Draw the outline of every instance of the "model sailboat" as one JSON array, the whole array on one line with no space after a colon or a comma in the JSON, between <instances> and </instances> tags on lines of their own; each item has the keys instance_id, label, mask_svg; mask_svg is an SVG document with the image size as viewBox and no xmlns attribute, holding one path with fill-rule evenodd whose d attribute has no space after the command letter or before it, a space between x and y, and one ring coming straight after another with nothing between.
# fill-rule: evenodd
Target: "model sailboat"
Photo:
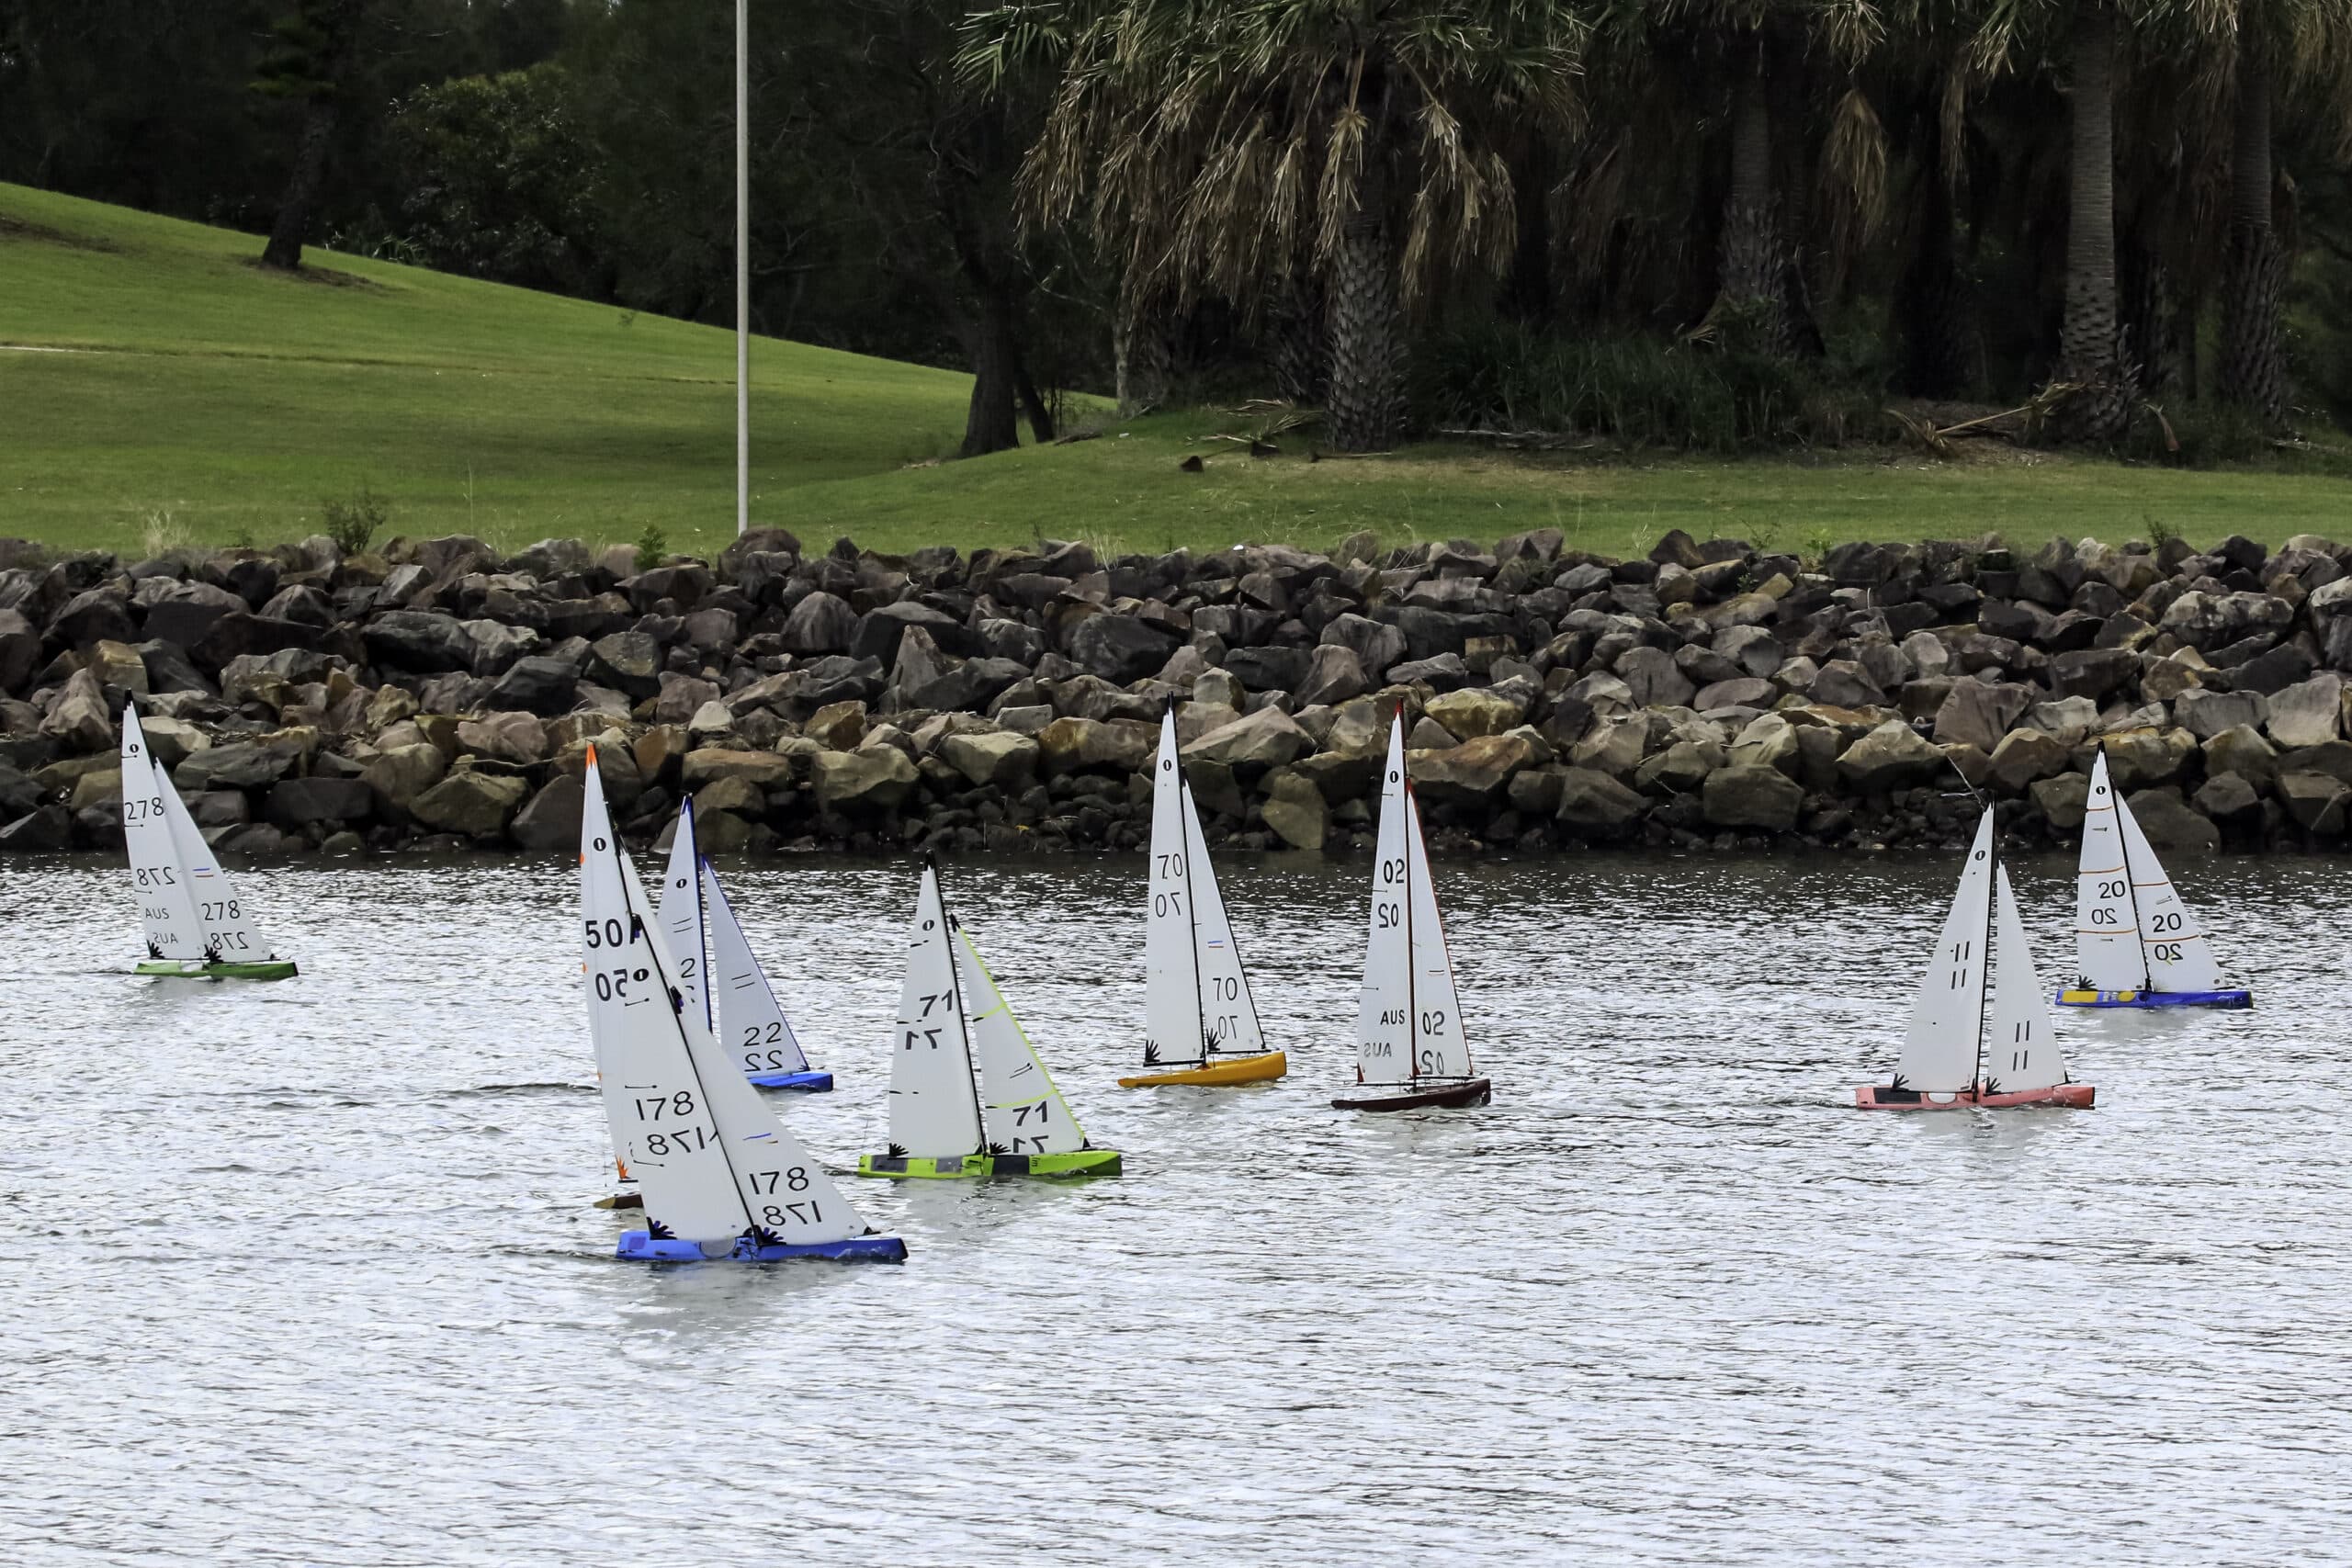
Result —
<instances>
[{"instance_id":1,"label":"model sailboat","mask_svg":"<svg viewBox=\"0 0 2352 1568\"><path fill-rule=\"evenodd\" d=\"M278 959L255 929L238 893L193 820L175 787L148 748L135 709L126 705L121 728L120 758L123 821L127 851L140 900L147 958L137 965L136 974L174 977L278 979L297 974L293 961Z\"/></svg>"},{"instance_id":2,"label":"model sailboat","mask_svg":"<svg viewBox=\"0 0 2352 1568\"><path fill-rule=\"evenodd\" d=\"M1995 854L1993 814L1988 807L1981 820L1958 891L1933 955L1916 989L1911 1019L1892 1084L1859 1087L1854 1093L1860 1107L1919 1110L2035 1106L2089 1107L2095 1088L2069 1080L2006 870ZM1990 1027L1985 1018L1988 956L1998 971L1992 984Z\"/></svg>"},{"instance_id":3,"label":"model sailboat","mask_svg":"<svg viewBox=\"0 0 2352 1568\"><path fill-rule=\"evenodd\" d=\"M611 824L593 748L586 761L581 856L583 938L582 974L605 1109L616 1156L640 1191L648 1227L621 1235L616 1256L648 1261L826 1259L898 1262L906 1255L901 1240L876 1235L737 1068L679 987L664 943L652 937L652 908Z\"/></svg>"},{"instance_id":4,"label":"model sailboat","mask_svg":"<svg viewBox=\"0 0 2352 1568\"><path fill-rule=\"evenodd\" d=\"M888 1154L861 1157L859 1175L893 1178L977 1179L1002 1176L1069 1177L1119 1174L1122 1156L1091 1145L986 968L969 934L946 913L934 865L924 863L892 1043Z\"/></svg>"},{"instance_id":5,"label":"model sailboat","mask_svg":"<svg viewBox=\"0 0 2352 1568\"><path fill-rule=\"evenodd\" d=\"M2167 876L2126 802L2112 784L2103 748L2095 760L2086 803L2078 873L2076 983L2055 995L2060 1005L2102 1008L2188 1006L2246 1008L2252 1006L2250 990L2223 987L2209 940Z\"/></svg>"},{"instance_id":6,"label":"model sailboat","mask_svg":"<svg viewBox=\"0 0 2352 1568\"><path fill-rule=\"evenodd\" d=\"M1475 1076L1430 874L1418 808L1406 773L1401 711L1394 721L1384 770L1373 900L1357 1026L1359 1094L1334 1099L1335 1108L1375 1111L1481 1105L1491 1101L1491 1080Z\"/></svg>"},{"instance_id":7,"label":"model sailboat","mask_svg":"<svg viewBox=\"0 0 2352 1568\"><path fill-rule=\"evenodd\" d=\"M1284 1052L1268 1052L1234 936L1205 849L1195 806L1178 758L1173 711L1165 715L1155 771L1151 855L1147 912L1146 1074L1119 1078L1122 1087L1238 1084L1279 1079L1287 1069Z\"/></svg>"},{"instance_id":8,"label":"model sailboat","mask_svg":"<svg viewBox=\"0 0 2352 1568\"><path fill-rule=\"evenodd\" d=\"M747 1079L757 1086L820 1093L833 1089L832 1074L812 1069L708 862L699 855L692 796L682 802L667 870L660 920L686 1006L701 1010L706 1023L740 1061Z\"/></svg>"}]
</instances>

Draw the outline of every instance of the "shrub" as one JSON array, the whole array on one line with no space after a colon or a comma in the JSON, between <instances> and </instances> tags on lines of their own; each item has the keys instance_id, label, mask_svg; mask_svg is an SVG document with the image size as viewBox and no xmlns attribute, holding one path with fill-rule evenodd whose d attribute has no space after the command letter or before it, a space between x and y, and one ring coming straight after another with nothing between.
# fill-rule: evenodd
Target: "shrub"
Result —
<instances>
[{"instance_id":1,"label":"shrub","mask_svg":"<svg viewBox=\"0 0 2352 1568\"><path fill-rule=\"evenodd\" d=\"M388 523L390 515L390 502L376 497L366 486L347 500L328 499L322 502L323 531L346 558L363 552L376 533Z\"/></svg>"},{"instance_id":2,"label":"shrub","mask_svg":"<svg viewBox=\"0 0 2352 1568\"><path fill-rule=\"evenodd\" d=\"M637 541L635 565L639 571L650 570L662 564L668 554L665 532L657 525L649 523Z\"/></svg>"},{"instance_id":3,"label":"shrub","mask_svg":"<svg viewBox=\"0 0 2352 1568\"><path fill-rule=\"evenodd\" d=\"M1437 424L1544 431L1603 438L1632 446L1722 453L1774 446L1841 443L1872 416L1878 400L1858 376L1836 374L1824 366L1706 343L1664 343L1648 337L1571 337L1499 324L1442 341L1424 357L1419 402Z\"/></svg>"}]
</instances>

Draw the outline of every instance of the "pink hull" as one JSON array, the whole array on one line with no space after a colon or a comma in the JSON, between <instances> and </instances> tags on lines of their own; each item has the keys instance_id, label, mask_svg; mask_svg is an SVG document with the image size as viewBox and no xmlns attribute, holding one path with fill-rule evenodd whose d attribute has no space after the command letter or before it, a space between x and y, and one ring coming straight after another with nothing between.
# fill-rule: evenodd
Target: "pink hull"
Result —
<instances>
[{"instance_id":1,"label":"pink hull","mask_svg":"<svg viewBox=\"0 0 2352 1568\"><path fill-rule=\"evenodd\" d=\"M1891 1091L1883 1086L1863 1086L1854 1091L1858 1108L1916 1111L1944 1111L1976 1108L1990 1109L2044 1106L2085 1109L2093 1106L2096 1087L2086 1084L2072 1083L2022 1091L1981 1095L1970 1090L1941 1100L1905 1091Z\"/></svg>"}]
</instances>

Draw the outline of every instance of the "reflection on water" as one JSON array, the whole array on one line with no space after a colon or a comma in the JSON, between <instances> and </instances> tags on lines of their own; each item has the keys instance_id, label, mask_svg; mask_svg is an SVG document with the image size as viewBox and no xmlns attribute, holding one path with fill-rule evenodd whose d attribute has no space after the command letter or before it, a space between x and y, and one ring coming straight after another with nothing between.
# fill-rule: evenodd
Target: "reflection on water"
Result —
<instances>
[{"instance_id":1,"label":"reflection on water","mask_svg":"<svg viewBox=\"0 0 2352 1568\"><path fill-rule=\"evenodd\" d=\"M905 1269L643 1269L605 1257L622 1219L590 1207L606 1151L578 999L570 868L492 863L275 870L247 886L305 973L284 985L200 986L130 978L135 915L111 866L0 862L4 1190L17 1200L0 1265L15 1368L0 1444L13 1495L12 1561L29 1562L1098 1562L1863 1563L2340 1560L2351 1387L2339 1341L2352 1265L2335 1084L2351 1037L2340 933L2350 904L2335 862L2228 860L2180 870L2256 1012L2061 1016L2070 1063L2101 1090L2098 1111L1874 1117L1845 1109L1851 1085L1884 1075L1959 867L1954 858L1613 858L1439 865L1461 990L1493 1109L1392 1121L1340 1115L1365 906L1361 865L1259 859L1221 867L1284 1082L1226 1091L1115 1089L1140 1054L1140 858L951 865L946 888L1097 1142L1127 1152L1127 1176L1082 1188L856 1183L856 1198L913 1250ZM782 1102L803 1137L839 1168L882 1145L885 1043L913 881L898 865L815 859L734 868L729 885L811 1053L842 1089ZM2072 867L2051 861L2018 876L2046 984L2066 962Z\"/></svg>"}]
</instances>

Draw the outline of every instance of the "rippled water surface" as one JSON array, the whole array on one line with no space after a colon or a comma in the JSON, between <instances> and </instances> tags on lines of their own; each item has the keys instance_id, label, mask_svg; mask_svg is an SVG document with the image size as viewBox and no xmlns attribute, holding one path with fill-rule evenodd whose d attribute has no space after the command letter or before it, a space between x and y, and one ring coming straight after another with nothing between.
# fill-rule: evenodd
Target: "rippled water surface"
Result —
<instances>
[{"instance_id":1,"label":"rippled water surface","mask_svg":"<svg viewBox=\"0 0 2352 1568\"><path fill-rule=\"evenodd\" d=\"M497 863L273 870L243 880L303 976L287 984L198 985L132 978L135 913L111 864L0 865L4 930L0 1308L10 1339L0 1431L12 1562L405 1563L1499 1562L1861 1563L2344 1562L2352 1235L2341 1086L2351 1039L2340 862L2225 860L2184 871L2256 1012L2060 1018L2075 1074L2098 1084L2097 1111L1873 1115L1849 1110L1850 1086L1889 1071L1911 983L1951 893L1958 857L1600 860L1439 866L1474 1047L1498 1087L1490 1111L1381 1120L1329 1109L1348 1075L1365 866L1223 862L1261 1008L1293 1074L1259 1089L1120 1091L1140 1047L1140 858L954 865L946 886L1097 1143L1126 1151L1128 1175L1086 1187L851 1184L873 1221L907 1237L905 1268L627 1266L607 1256L622 1220L595 1209L607 1152L577 987L571 868ZM835 1094L782 1101L801 1136L838 1167L883 1144L885 1046L913 884L904 866L818 859L734 867L733 896ZM2045 981L2067 955L2071 866L2043 862L2019 876Z\"/></svg>"}]
</instances>

